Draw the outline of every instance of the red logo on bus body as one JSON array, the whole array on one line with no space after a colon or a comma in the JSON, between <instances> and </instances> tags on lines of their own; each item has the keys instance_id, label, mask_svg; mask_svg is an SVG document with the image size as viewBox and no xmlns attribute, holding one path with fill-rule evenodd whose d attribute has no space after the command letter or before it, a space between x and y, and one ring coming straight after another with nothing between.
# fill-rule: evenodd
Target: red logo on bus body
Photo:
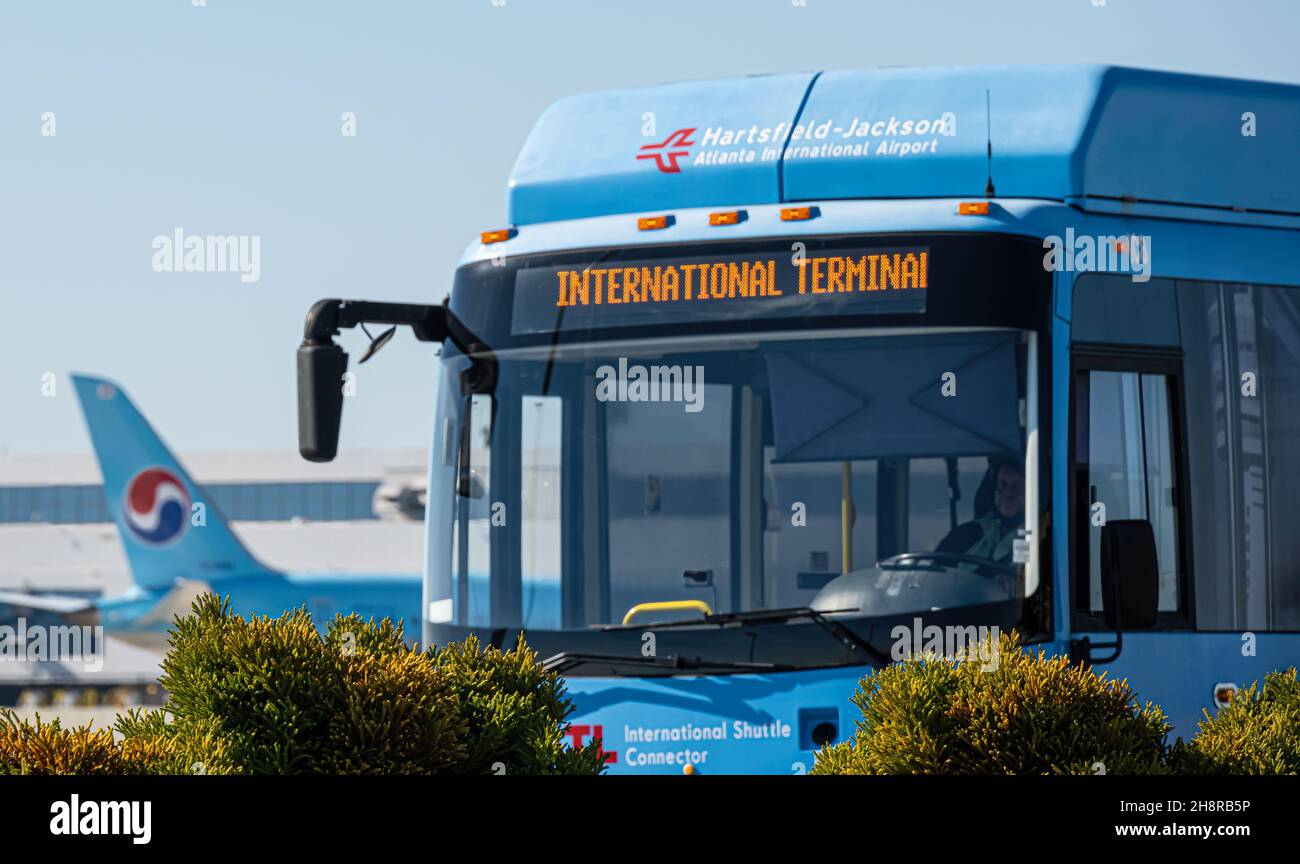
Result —
<instances>
[{"instance_id":1,"label":"red logo on bus body","mask_svg":"<svg viewBox=\"0 0 1300 864\"><path fill-rule=\"evenodd\" d=\"M593 726L583 725L572 725L567 734L573 739L573 748L581 748L583 744L583 739L589 736L598 739L602 739L602 744L599 753L605 762L612 764L617 762L617 752L604 750L603 745L603 726L598 724Z\"/></svg>"},{"instance_id":2,"label":"red logo on bus body","mask_svg":"<svg viewBox=\"0 0 1300 864\"><path fill-rule=\"evenodd\" d=\"M643 145L636 159L654 159L659 171L665 173L680 173L681 169L677 159L689 155L688 148L696 143L688 138L695 131L695 127L675 130L662 143Z\"/></svg>"}]
</instances>

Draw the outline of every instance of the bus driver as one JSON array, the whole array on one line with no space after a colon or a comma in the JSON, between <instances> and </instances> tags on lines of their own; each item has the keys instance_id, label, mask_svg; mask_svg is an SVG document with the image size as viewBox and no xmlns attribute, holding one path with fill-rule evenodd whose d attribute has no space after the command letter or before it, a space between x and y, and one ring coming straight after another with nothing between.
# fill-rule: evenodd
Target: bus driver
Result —
<instances>
[{"instance_id":1,"label":"bus driver","mask_svg":"<svg viewBox=\"0 0 1300 864\"><path fill-rule=\"evenodd\" d=\"M1010 565L1017 532L1024 526L1025 477L1023 464L1013 461L1002 461L996 465L993 506L988 512L972 521L957 526L941 542L935 551L956 554L965 554L990 560L996 563Z\"/></svg>"}]
</instances>

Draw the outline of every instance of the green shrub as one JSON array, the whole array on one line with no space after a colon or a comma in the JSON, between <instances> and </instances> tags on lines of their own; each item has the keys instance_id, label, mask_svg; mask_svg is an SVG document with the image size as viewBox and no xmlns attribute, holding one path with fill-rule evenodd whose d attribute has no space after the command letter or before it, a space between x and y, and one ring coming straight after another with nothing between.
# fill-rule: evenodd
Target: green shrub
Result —
<instances>
[{"instance_id":1,"label":"green shrub","mask_svg":"<svg viewBox=\"0 0 1300 864\"><path fill-rule=\"evenodd\" d=\"M1262 689L1257 682L1239 693L1213 716L1206 712L1196 734L1187 744L1175 748L1169 762L1179 774L1300 775L1300 686L1296 669L1292 668L1267 674Z\"/></svg>"},{"instance_id":2,"label":"green shrub","mask_svg":"<svg viewBox=\"0 0 1300 864\"><path fill-rule=\"evenodd\" d=\"M92 731L89 726L64 730L57 719L45 724L38 716L35 723L20 719L9 709L0 709L0 774L129 774L108 730Z\"/></svg>"},{"instance_id":3,"label":"green shrub","mask_svg":"<svg viewBox=\"0 0 1300 864\"><path fill-rule=\"evenodd\" d=\"M21 720L9 709L0 709L0 774L61 775L119 775L183 773L192 764L185 749L169 737L147 734L128 740L117 740L110 729L93 730L89 724L65 730L57 719L44 723L38 714L34 722ZM219 747L212 751L219 754Z\"/></svg>"},{"instance_id":4,"label":"green shrub","mask_svg":"<svg viewBox=\"0 0 1300 864\"><path fill-rule=\"evenodd\" d=\"M303 608L276 618L245 618L231 612L229 603L209 594L195 600L192 615L177 620L160 681L168 693L165 715L138 715L119 723L119 730L129 738L161 734L179 742L209 774L228 769L237 773L406 773L443 771L460 759L464 729L444 679L417 652L378 649L385 638L401 639L400 630L361 627L357 621L335 619L324 641ZM341 650L339 631L351 627L359 636L352 651ZM219 754L203 747L205 738L220 746Z\"/></svg>"},{"instance_id":5,"label":"green shrub","mask_svg":"<svg viewBox=\"0 0 1300 864\"><path fill-rule=\"evenodd\" d=\"M233 614L228 602L209 594L195 600L192 615L176 620L160 682L169 694L162 711L136 711L119 718L116 728L126 747L153 754L158 773L327 773L331 774L484 773L500 762L507 773L598 773L604 768L594 744L577 750L564 747L562 724L572 709L559 676L545 673L523 640L513 652L480 649L476 640L425 653L406 646L402 626L364 620L355 615L334 617L323 639L304 608L273 619Z\"/></svg>"},{"instance_id":6,"label":"green shrub","mask_svg":"<svg viewBox=\"0 0 1300 864\"><path fill-rule=\"evenodd\" d=\"M1159 707L1138 704L1126 681L1109 680L1062 658L1024 652L1015 633L999 638L995 665L974 660L959 662L942 658L913 659L893 664L862 679L853 700L862 713L853 739L822 749L817 755L813 774L1017 774L1164 773L1165 740L1170 727Z\"/></svg>"},{"instance_id":7,"label":"green shrub","mask_svg":"<svg viewBox=\"0 0 1300 864\"><path fill-rule=\"evenodd\" d=\"M171 723L165 711L136 708L119 715L114 726L123 754L141 769L134 773L165 775L186 774L236 774L242 772L231 756L227 740L219 736L214 722Z\"/></svg>"},{"instance_id":8,"label":"green shrub","mask_svg":"<svg viewBox=\"0 0 1300 864\"><path fill-rule=\"evenodd\" d=\"M483 648L472 635L462 643L453 643L432 654L437 668L446 674L457 699L460 712L467 725L466 752L461 768L464 773L555 774L599 774L606 766L595 741L579 749L564 745L568 727L565 720L574 708L566 693L562 677L544 672L536 653L528 648L521 633L514 651L503 652L493 647Z\"/></svg>"}]
</instances>

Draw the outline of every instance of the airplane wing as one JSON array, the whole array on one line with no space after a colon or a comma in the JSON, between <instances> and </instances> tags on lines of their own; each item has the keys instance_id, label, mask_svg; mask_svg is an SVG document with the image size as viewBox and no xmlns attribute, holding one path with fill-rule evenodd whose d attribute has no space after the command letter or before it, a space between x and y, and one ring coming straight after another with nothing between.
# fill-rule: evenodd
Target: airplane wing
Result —
<instances>
[{"instance_id":1,"label":"airplane wing","mask_svg":"<svg viewBox=\"0 0 1300 864\"><path fill-rule=\"evenodd\" d=\"M34 594L6 591L0 591L0 605L4 605L63 614L71 614L87 611L96 607L91 602L82 598L64 597L56 595L48 595Z\"/></svg>"},{"instance_id":2,"label":"airplane wing","mask_svg":"<svg viewBox=\"0 0 1300 864\"><path fill-rule=\"evenodd\" d=\"M143 628L159 624L165 627L170 627L174 618L178 616L183 617L191 614L193 601L201 595L214 592L211 586L201 580L178 579L173 587L159 599L155 605L136 622L136 627Z\"/></svg>"}]
</instances>

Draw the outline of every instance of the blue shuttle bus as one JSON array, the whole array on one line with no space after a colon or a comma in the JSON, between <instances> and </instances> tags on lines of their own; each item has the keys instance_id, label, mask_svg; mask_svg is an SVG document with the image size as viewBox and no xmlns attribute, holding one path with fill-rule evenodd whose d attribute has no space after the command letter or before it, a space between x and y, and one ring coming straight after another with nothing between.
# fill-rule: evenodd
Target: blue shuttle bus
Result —
<instances>
[{"instance_id":1,"label":"blue shuttle bus","mask_svg":"<svg viewBox=\"0 0 1300 864\"><path fill-rule=\"evenodd\" d=\"M526 141L508 184L508 228L486 232L466 252L442 306L323 300L310 311L299 357L300 449L308 459L333 457L348 358L333 337L362 322L407 325L442 351L428 490L423 642L440 644L474 635L508 649L520 634L569 681L576 743L600 738L612 773L805 773L819 746L851 736L858 711L849 699L864 674L917 652L1016 629L1030 647L1093 664L1164 708L1181 736L1241 687L1300 659L1300 87L1110 67L881 69L763 76L572 96L547 109Z\"/></svg>"}]
</instances>

